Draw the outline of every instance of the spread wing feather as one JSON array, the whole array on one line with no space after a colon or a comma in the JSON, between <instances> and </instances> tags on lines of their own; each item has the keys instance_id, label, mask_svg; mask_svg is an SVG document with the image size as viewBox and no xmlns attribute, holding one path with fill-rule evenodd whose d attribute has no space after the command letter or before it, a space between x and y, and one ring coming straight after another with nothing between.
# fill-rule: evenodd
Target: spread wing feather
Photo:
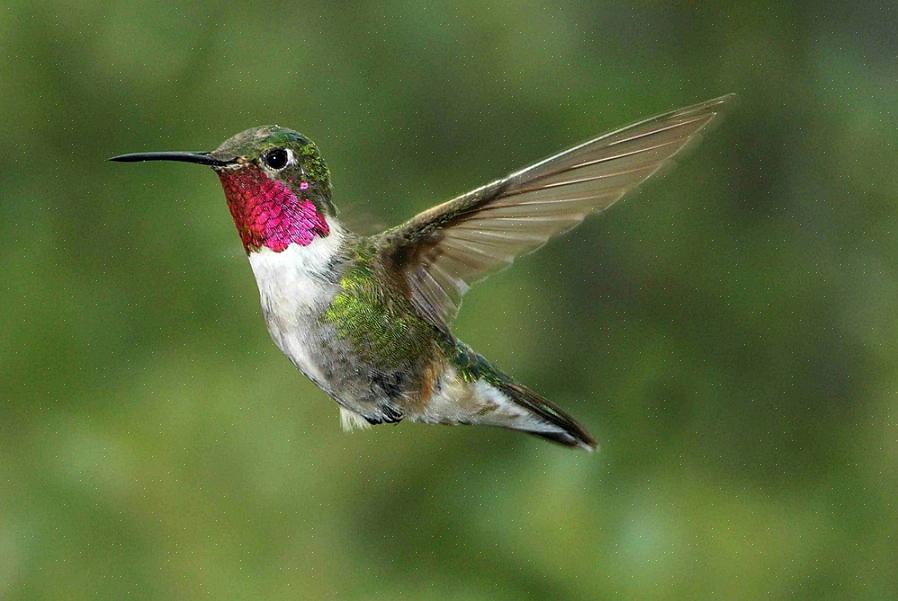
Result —
<instances>
[{"instance_id":1,"label":"spread wing feather","mask_svg":"<svg viewBox=\"0 0 898 601\"><path fill-rule=\"evenodd\" d=\"M661 168L719 114L729 95L660 115L600 136L421 213L409 221L383 233L379 241L386 263L404 278L413 301L422 314L436 326L445 329L457 312L463 295L473 283L511 264L517 256L534 251L550 238L574 227L590 214L604 210Z\"/></svg>"}]
</instances>

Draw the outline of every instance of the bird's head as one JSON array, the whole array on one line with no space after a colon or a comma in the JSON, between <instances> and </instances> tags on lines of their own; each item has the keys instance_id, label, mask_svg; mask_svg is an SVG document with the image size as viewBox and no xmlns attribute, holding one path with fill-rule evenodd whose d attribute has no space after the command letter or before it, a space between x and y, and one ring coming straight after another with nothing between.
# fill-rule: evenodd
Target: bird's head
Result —
<instances>
[{"instance_id":1,"label":"bird's head","mask_svg":"<svg viewBox=\"0 0 898 601\"><path fill-rule=\"evenodd\" d=\"M327 237L331 231L327 221L337 214L331 200L331 183L328 169L315 143L295 131L277 126L263 126L246 130L228 139L212 152L159 152L127 154L114 157L110 160L128 162L162 160L189 162L210 166L220 178L230 211L247 253L267 248L279 253L292 244L308 246L317 238Z\"/></svg>"}]
</instances>

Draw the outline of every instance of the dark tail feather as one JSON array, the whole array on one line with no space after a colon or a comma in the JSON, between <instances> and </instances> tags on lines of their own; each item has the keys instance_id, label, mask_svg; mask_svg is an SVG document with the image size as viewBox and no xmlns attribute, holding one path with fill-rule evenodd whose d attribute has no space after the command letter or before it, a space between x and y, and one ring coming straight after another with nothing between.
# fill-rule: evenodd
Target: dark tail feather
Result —
<instances>
[{"instance_id":1,"label":"dark tail feather","mask_svg":"<svg viewBox=\"0 0 898 601\"><path fill-rule=\"evenodd\" d=\"M531 390L519 384L511 382L497 385L497 388L506 394L515 402L529 410L547 422L560 428L561 432L550 432L523 430L528 433L569 447L578 447L590 451L596 450L597 442L588 431L558 407Z\"/></svg>"}]
</instances>

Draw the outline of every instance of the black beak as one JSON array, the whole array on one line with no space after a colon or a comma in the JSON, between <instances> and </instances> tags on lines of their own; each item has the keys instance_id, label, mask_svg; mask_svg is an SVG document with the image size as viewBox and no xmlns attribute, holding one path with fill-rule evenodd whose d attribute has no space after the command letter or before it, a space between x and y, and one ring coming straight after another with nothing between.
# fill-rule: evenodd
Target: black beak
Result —
<instances>
[{"instance_id":1,"label":"black beak","mask_svg":"<svg viewBox=\"0 0 898 601\"><path fill-rule=\"evenodd\" d=\"M215 167L222 167L230 165L235 161L226 161L214 158L208 152L149 152L147 153L133 153L120 155L109 158L110 161L125 162L160 161L173 161L193 163L207 165Z\"/></svg>"}]
</instances>

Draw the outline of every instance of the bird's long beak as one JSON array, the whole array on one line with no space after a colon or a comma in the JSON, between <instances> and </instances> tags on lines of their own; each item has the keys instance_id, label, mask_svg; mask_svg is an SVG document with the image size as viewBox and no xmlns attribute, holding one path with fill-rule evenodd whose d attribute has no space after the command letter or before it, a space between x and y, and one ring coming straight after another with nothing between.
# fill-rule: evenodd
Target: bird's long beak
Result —
<instances>
[{"instance_id":1,"label":"bird's long beak","mask_svg":"<svg viewBox=\"0 0 898 601\"><path fill-rule=\"evenodd\" d=\"M229 161L218 159L213 157L207 152L149 152L145 153L134 153L124 154L112 157L108 160L112 161L123 162L162 161L173 161L194 163L218 167L224 167L233 164L234 161Z\"/></svg>"}]
</instances>

